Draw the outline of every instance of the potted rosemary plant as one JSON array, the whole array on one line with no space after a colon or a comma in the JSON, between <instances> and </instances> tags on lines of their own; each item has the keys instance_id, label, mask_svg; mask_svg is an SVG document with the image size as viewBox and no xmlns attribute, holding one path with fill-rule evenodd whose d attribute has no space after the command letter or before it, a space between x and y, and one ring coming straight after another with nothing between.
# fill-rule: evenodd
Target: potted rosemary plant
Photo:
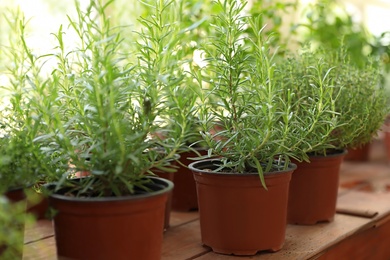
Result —
<instances>
[{"instance_id":1,"label":"potted rosemary plant","mask_svg":"<svg viewBox=\"0 0 390 260\"><path fill-rule=\"evenodd\" d=\"M192 174L187 167L189 163L188 157L194 157L198 156L201 148L201 137L199 133L200 128L197 120L195 103L197 98L196 92L197 90L193 82L193 78L188 69L193 61L193 55L198 37L198 31L202 25L202 20L198 21L196 12L191 13L199 2L193 2L189 1L184 5L181 4L177 5L177 11L164 16L157 16L152 20L142 20L142 24L148 27L151 32L155 35L160 35L160 38L149 38L149 44L154 49L161 49L161 52L165 51L166 46L175 46L172 50L171 57L160 64L159 68L161 76L166 71L175 70L175 81L170 85L163 86L162 90L166 98L163 105L165 107L159 111L158 116L161 122L160 126L157 130L155 137L160 142L171 142L172 140L180 140L180 147L177 152L179 157L176 164L177 172L158 175L171 179L175 185L170 202L173 209L183 211L193 210L197 208L197 204L195 184ZM160 27L155 27L155 23L164 25ZM153 13L153 7L149 8L149 12Z\"/></svg>"},{"instance_id":2,"label":"potted rosemary plant","mask_svg":"<svg viewBox=\"0 0 390 260\"><path fill-rule=\"evenodd\" d=\"M280 60L278 78L284 91L294 91L292 112L303 121L308 120L318 122L311 127L304 141L296 144L306 151L306 155L292 160L297 166L290 183L288 210L288 224L314 224L321 221L332 221L335 213L338 187L339 168L346 151L342 148L337 149L334 145L334 133L341 123L335 105L339 96L340 89L334 86L334 73L338 69L308 48L304 48L296 54ZM301 103L310 101L310 109L303 109ZM306 96L311 99L305 100L301 98Z\"/></svg>"},{"instance_id":3,"label":"potted rosemary plant","mask_svg":"<svg viewBox=\"0 0 390 260\"><path fill-rule=\"evenodd\" d=\"M0 88L2 95L0 100L1 104L0 111L0 194L4 194L13 201L23 200L27 189L31 191L28 203L28 210L32 210L41 218L44 214L46 201L31 188L40 182L48 178L46 174L48 169L39 146L32 141L42 130L41 120L34 108L30 99L29 93L33 87L27 75L37 73L36 69L33 65L34 59L28 55L24 41L20 41L20 35L23 40L27 24L24 17L19 11L8 11L4 17L9 29L9 41L7 45L2 46L2 50L6 58L9 62L4 65L4 74L8 80ZM38 205L43 206L42 212L38 212ZM38 203L40 198L43 203Z\"/></svg>"},{"instance_id":4,"label":"potted rosemary plant","mask_svg":"<svg viewBox=\"0 0 390 260\"><path fill-rule=\"evenodd\" d=\"M105 5L99 1L91 1L85 11L76 3L78 17L70 20L70 26L79 38L79 46L75 49L68 49L63 37L62 26L55 35L57 41L56 52L49 56L55 58L56 64L49 77L41 82L32 94L35 107L41 112L46 128L44 132L35 138L35 142L40 144L46 156L62 175L57 182L46 185L51 206L55 211L54 219L57 254L61 257L76 259L121 259L125 258L140 259L160 259L165 207L168 196L173 187L172 182L154 176L156 171L172 171L170 164L181 144L181 139L186 126L179 119L175 121L184 130L177 135L163 140L154 136L170 113L180 114L179 118L185 118L179 109L166 110L167 89L173 89L179 84L181 77L173 52L176 46L173 41L166 45L162 40L175 38L168 25L154 22L154 18L173 14L178 11L173 3L164 1L152 2L154 13L149 17L140 17L141 28L133 34L133 50L120 47L124 39L120 31L124 27L112 25L107 11L112 1ZM73 178L77 172L89 172L87 177Z\"/></svg>"},{"instance_id":5,"label":"potted rosemary plant","mask_svg":"<svg viewBox=\"0 0 390 260\"><path fill-rule=\"evenodd\" d=\"M336 111L341 114L341 121L350 123L342 126L337 134L339 141L338 146L343 146L350 151L359 148L370 143L373 137L377 135L378 131L384 123L389 111L389 107L387 101L389 96L382 82L382 78L379 58L369 56L364 64L360 67L351 62L350 57L343 48L335 53L333 59L339 69L336 78L336 84L342 87L340 97L336 103ZM345 134L348 138L344 137Z\"/></svg>"},{"instance_id":6,"label":"potted rosemary plant","mask_svg":"<svg viewBox=\"0 0 390 260\"><path fill-rule=\"evenodd\" d=\"M334 55L332 59L332 52L327 52L327 56L321 51L314 53L305 51L295 58L298 62L292 64L283 62L286 67L282 70L291 73L287 80L291 84L295 85L295 91L298 97L304 95L311 96L314 88L321 88L325 99L316 100L317 104L316 109L323 109L328 112L328 117L321 116L317 120L333 122L326 128L319 128L317 134L321 141L314 138L307 139L311 147L307 152L308 159L300 158L295 162L298 167L293 176L290 185L288 211L288 222L292 224L302 224L309 225L324 221L332 221L336 212L336 206L338 190L339 170L341 164L346 153L346 149L363 143L370 139L380 127L387 110L383 103L384 93L377 84L375 73L372 69L370 75L370 84L355 84L360 81L358 71L341 56ZM315 61L321 60L323 69L313 71ZM301 114L301 119L310 116L311 109ZM318 142L322 142L323 146L317 146ZM356 72L351 74L352 70ZM370 126L365 124L369 122Z\"/></svg>"},{"instance_id":7,"label":"potted rosemary plant","mask_svg":"<svg viewBox=\"0 0 390 260\"><path fill-rule=\"evenodd\" d=\"M0 87L0 139L0 235L0 259L19 259L23 258L24 230L25 224L34 219L30 212L34 213L36 217L42 217L46 209L42 199L33 188L36 184L45 178L45 166L40 147L32 141L41 129L39 118L32 107L28 95L31 88L26 74L31 73L30 62L22 42L17 37L24 34L26 23L20 12L7 12L4 16L6 23L10 27L9 42L1 47L1 51L8 62L2 66L0 73L6 76L6 81ZM42 213L38 209L37 205L43 205Z\"/></svg>"},{"instance_id":8,"label":"potted rosemary plant","mask_svg":"<svg viewBox=\"0 0 390 260\"><path fill-rule=\"evenodd\" d=\"M260 18L244 14L245 2L231 0L215 2L219 13L209 22L215 26L217 34L201 45L206 55L207 65L194 75L202 90L199 97L199 116L203 128L202 135L209 149L207 157L213 156L217 158L198 161L188 165L194 174L197 186L202 242L216 252L226 254L251 255L263 250L277 251L282 248L285 237L288 191L291 175L296 166L290 162L290 158L302 158L310 147L299 145L319 122L318 118L323 111L314 110L312 117L301 119L293 112L294 88L284 92L276 75L275 55L269 49L262 37L263 26L260 22ZM301 109L313 109L313 101L318 97L301 96ZM252 30L251 37L243 31ZM323 127L331 123L323 121ZM320 90L312 92L319 96ZM222 130L214 131L216 125Z\"/></svg>"}]
</instances>

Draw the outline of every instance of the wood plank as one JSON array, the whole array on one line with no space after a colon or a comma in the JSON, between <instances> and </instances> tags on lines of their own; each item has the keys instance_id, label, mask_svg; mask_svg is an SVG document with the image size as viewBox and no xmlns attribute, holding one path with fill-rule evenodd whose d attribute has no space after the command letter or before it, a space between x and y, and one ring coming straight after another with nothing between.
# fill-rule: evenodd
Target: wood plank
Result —
<instances>
[{"instance_id":1,"label":"wood plank","mask_svg":"<svg viewBox=\"0 0 390 260\"><path fill-rule=\"evenodd\" d=\"M50 237L45 239L44 239L27 244L24 246L23 259L24 260L56 260L57 258L55 242L55 238L54 237Z\"/></svg>"},{"instance_id":2,"label":"wood plank","mask_svg":"<svg viewBox=\"0 0 390 260\"><path fill-rule=\"evenodd\" d=\"M347 194L338 198L337 204L337 208L352 209L363 211L374 211L379 213L374 219L378 219L382 218L387 215L390 215L390 192L382 193L378 193L358 191L352 191Z\"/></svg>"},{"instance_id":3,"label":"wood plank","mask_svg":"<svg viewBox=\"0 0 390 260\"><path fill-rule=\"evenodd\" d=\"M201 255L210 251L210 249L202 246L201 241L200 228L198 219L183 225L179 226L175 228L172 228L165 232L164 236L162 254L162 259L165 260L193 259L195 256Z\"/></svg>"},{"instance_id":4,"label":"wood plank","mask_svg":"<svg viewBox=\"0 0 390 260\"><path fill-rule=\"evenodd\" d=\"M359 163L343 162L341 166L340 173L340 186L346 188L351 188L347 185L354 182L372 180L378 179L389 176L390 172L390 168L388 164L376 163Z\"/></svg>"},{"instance_id":5,"label":"wood plank","mask_svg":"<svg viewBox=\"0 0 390 260\"><path fill-rule=\"evenodd\" d=\"M340 197L354 190L364 191L369 192L390 192L390 168L386 162L386 164L380 163L355 163L343 162L340 173L340 184L338 196Z\"/></svg>"},{"instance_id":6,"label":"wood plank","mask_svg":"<svg viewBox=\"0 0 390 260\"><path fill-rule=\"evenodd\" d=\"M362 218L340 215L336 215L335 221L331 223L324 223L313 226L301 226L289 225L287 229L286 242L284 248L280 251L276 253L261 253L251 258L254 259L306 259L310 257L315 257L322 252L327 252L329 247L332 247L340 243L344 240L348 240L350 236L356 234L360 229L368 230L373 226L381 224L386 227L390 219L381 220L377 218L375 222ZM195 220L188 222L170 229L164 235L164 239L162 259L233 259L238 259L242 257L236 257L220 255L209 252L209 249L201 245L199 221ZM53 237L25 245L25 254L24 259L56 259L54 237ZM389 212L380 208L385 206L385 197L380 202L381 207L375 207L378 211L385 212ZM378 196L372 196L371 199L377 199ZM367 200L363 204L372 202L371 200ZM46 229L47 222L43 225ZM387 228L383 234L387 234ZM358 195L356 198L361 199ZM345 197L349 200L352 198Z\"/></svg>"},{"instance_id":7,"label":"wood plank","mask_svg":"<svg viewBox=\"0 0 390 260\"><path fill-rule=\"evenodd\" d=\"M390 215L387 218L381 221L376 225L368 229L353 236L347 238L334 246L329 248L313 258L314 259L328 260L339 259L390 259Z\"/></svg>"},{"instance_id":8,"label":"wood plank","mask_svg":"<svg viewBox=\"0 0 390 260\"><path fill-rule=\"evenodd\" d=\"M330 223L322 223L310 226L288 225L286 232L286 239L284 247L280 251L273 253L261 252L256 255L251 257L251 259L276 259L278 260L307 259L315 255L330 246L344 239L355 232L355 230L369 222L367 219L337 214L334 221ZM242 257L221 255L211 252L198 258L200 260L219 260L238 259L243 258L247 259L247 257Z\"/></svg>"},{"instance_id":9,"label":"wood plank","mask_svg":"<svg viewBox=\"0 0 390 260\"><path fill-rule=\"evenodd\" d=\"M34 241L40 240L44 238L54 236L54 230L52 225L52 221L48 220L40 220L35 223L26 227L25 230L24 244L30 243Z\"/></svg>"},{"instance_id":10,"label":"wood plank","mask_svg":"<svg viewBox=\"0 0 390 260\"><path fill-rule=\"evenodd\" d=\"M170 228L174 228L174 227L182 225L195 220L199 218L199 214L198 211L184 212L175 211L171 211L170 220Z\"/></svg>"}]
</instances>

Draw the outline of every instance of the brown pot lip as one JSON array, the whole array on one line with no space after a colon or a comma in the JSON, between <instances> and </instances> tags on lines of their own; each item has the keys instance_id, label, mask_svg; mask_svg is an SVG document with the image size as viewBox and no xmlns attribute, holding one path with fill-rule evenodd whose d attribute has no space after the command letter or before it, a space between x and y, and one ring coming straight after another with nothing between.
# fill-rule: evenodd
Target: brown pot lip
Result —
<instances>
[{"instance_id":1,"label":"brown pot lip","mask_svg":"<svg viewBox=\"0 0 390 260\"><path fill-rule=\"evenodd\" d=\"M206 147L197 147L192 146L179 150L179 154L185 153L187 152L202 151L206 151L209 149Z\"/></svg>"},{"instance_id":2,"label":"brown pot lip","mask_svg":"<svg viewBox=\"0 0 390 260\"><path fill-rule=\"evenodd\" d=\"M213 159L208 159L196 161L188 165L188 167L191 171L204 174L214 175L235 176L258 176L259 174L258 172L240 173L219 172L208 171L204 170L198 168L200 163L201 164L211 163L215 161L220 161L220 159L215 158ZM283 174L287 172L291 172L297 168L297 165L291 162L290 162L288 168L283 170L276 171L270 172L266 172L265 171L264 176L269 176L279 174Z\"/></svg>"},{"instance_id":3,"label":"brown pot lip","mask_svg":"<svg viewBox=\"0 0 390 260\"><path fill-rule=\"evenodd\" d=\"M344 156L348 153L348 150L346 149L334 149L332 154L329 154L325 156L323 155L309 155L309 158L328 158Z\"/></svg>"},{"instance_id":4,"label":"brown pot lip","mask_svg":"<svg viewBox=\"0 0 390 260\"><path fill-rule=\"evenodd\" d=\"M129 200L138 200L153 197L159 196L172 190L174 186L173 182L169 180L163 178L151 176L146 176L146 177L157 181L164 185L165 187L156 191L148 192L150 193L132 195L128 195L117 197L72 197L54 193L50 194L49 197L60 200L64 201L68 201L84 203L88 203L111 202L119 202ZM50 190L50 186L54 183L49 183L44 185L46 189Z\"/></svg>"},{"instance_id":5,"label":"brown pot lip","mask_svg":"<svg viewBox=\"0 0 390 260\"><path fill-rule=\"evenodd\" d=\"M33 187L35 185L31 184L25 184L27 185L12 186L5 190L5 192L12 192L22 190L28 189Z\"/></svg>"}]
</instances>

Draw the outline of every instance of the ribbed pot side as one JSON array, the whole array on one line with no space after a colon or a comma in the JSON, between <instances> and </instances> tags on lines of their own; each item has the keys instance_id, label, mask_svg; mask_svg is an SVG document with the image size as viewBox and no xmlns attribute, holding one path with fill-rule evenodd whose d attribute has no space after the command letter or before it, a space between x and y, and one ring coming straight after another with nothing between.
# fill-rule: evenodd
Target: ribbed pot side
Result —
<instances>
[{"instance_id":1,"label":"ribbed pot side","mask_svg":"<svg viewBox=\"0 0 390 260\"><path fill-rule=\"evenodd\" d=\"M340 166L346 153L342 151L337 152L339 153L326 156L310 156L310 162L293 162L298 165L292 176L290 186L288 208L288 224L311 225L321 222L329 222L333 221L336 211L336 206L339 182L339 174Z\"/></svg>"},{"instance_id":2,"label":"ribbed pot side","mask_svg":"<svg viewBox=\"0 0 390 260\"><path fill-rule=\"evenodd\" d=\"M170 218L172 206L172 200L173 188L168 194L168 196L165 208L164 225L164 231L166 231L170 226ZM175 176L178 172L179 174L181 173L176 171L174 172L166 171L153 168L153 169L150 170L159 177L171 181L173 184L175 177ZM178 161L181 157L178 153L176 156L176 160L171 160L170 162L170 166L166 166L169 168L170 167L175 170L178 166L177 159Z\"/></svg>"},{"instance_id":3,"label":"ribbed pot side","mask_svg":"<svg viewBox=\"0 0 390 260\"><path fill-rule=\"evenodd\" d=\"M165 204L164 223L164 231L166 231L170 226L170 216L171 212L172 196L172 189L169 193L168 191L166 206ZM174 181L176 172L166 172L158 170L154 170L154 173L159 177L168 180L172 182Z\"/></svg>"},{"instance_id":4,"label":"ribbed pot side","mask_svg":"<svg viewBox=\"0 0 390 260\"><path fill-rule=\"evenodd\" d=\"M367 143L359 147L352 149L348 149L348 153L345 155L344 160L349 161L358 161L362 162L367 161L369 160L370 156L371 143Z\"/></svg>"},{"instance_id":5,"label":"ribbed pot side","mask_svg":"<svg viewBox=\"0 0 390 260\"><path fill-rule=\"evenodd\" d=\"M50 206L58 212L54 218L54 224L58 258L63 259L128 259L138 259L153 260L160 259L163 235L164 215L168 193L173 187L172 182L159 178L153 178L155 191L145 194L122 197L102 198L71 198L61 195L53 195L49 197Z\"/></svg>"},{"instance_id":6,"label":"ribbed pot side","mask_svg":"<svg viewBox=\"0 0 390 260\"><path fill-rule=\"evenodd\" d=\"M187 166L191 163L195 161L190 158L195 158L201 155L207 155L207 149L198 149L197 152L193 151L189 151L181 153L180 161L182 164L178 164L179 168L175 176L174 182L175 186L173 190L172 201L172 209L178 211L191 211L198 210L198 204L196 188L194 177L191 170Z\"/></svg>"},{"instance_id":7,"label":"ribbed pot side","mask_svg":"<svg viewBox=\"0 0 390 260\"><path fill-rule=\"evenodd\" d=\"M200 169L207 169L210 164L209 159L190 164L190 168L193 172L197 187L202 242L216 253L240 255L253 255L262 250L277 251L281 249L285 240L288 188L293 168L286 171L265 174L267 190L262 187L258 174L232 174L208 172Z\"/></svg>"}]
</instances>

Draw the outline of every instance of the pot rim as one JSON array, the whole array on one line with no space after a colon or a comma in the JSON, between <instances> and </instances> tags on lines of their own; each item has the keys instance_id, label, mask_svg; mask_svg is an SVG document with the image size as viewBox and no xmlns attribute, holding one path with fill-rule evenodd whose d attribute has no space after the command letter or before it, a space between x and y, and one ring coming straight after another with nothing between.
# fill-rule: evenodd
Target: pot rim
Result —
<instances>
[{"instance_id":1,"label":"pot rim","mask_svg":"<svg viewBox=\"0 0 390 260\"><path fill-rule=\"evenodd\" d=\"M15 186L10 186L7 190L6 188L5 192L11 192L20 190L24 190L32 188L35 185L33 184L30 183L30 184Z\"/></svg>"},{"instance_id":2,"label":"pot rim","mask_svg":"<svg viewBox=\"0 0 390 260\"><path fill-rule=\"evenodd\" d=\"M159 196L172 190L174 186L173 182L163 178L151 176L144 176L147 178L153 179L158 181L162 184L165 184L165 187L156 191L152 191L144 194L128 195L116 197L72 197L64 195L53 193L48 196L60 200L67 201L91 203L96 202L96 203L101 202L115 202L129 200L138 200L151 197ZM43 185L47 190L51 190L50 187L51 185L55 185L55 183L48 183Z\"/></svg>"},{"instance_id":3,"label":"pot rim","mask_svg":"<svg viewBox=\"0 0 390 260\"><path fill-rule=\"evenodd\" d=\"M325 155L327 156L321 155L309 155L308 153L309 158L325 158L323 157L328 158L335 157L344 156L349 153L347 149L335 149L333 150L334 152L330 154Z\"/></svg>"},{"instance_id":4,"label":"pot rim","mask_svg":"<svg viewBox=\"0 0 390 260\"><path fill-rule=\"evenodd\" d=\"M193 162L188 165L188 167L191 171L201 173L213 175L237 176L248 176L259 175L259 172L237 173L221 172L217 172L205 170L200 169L196 167L196 164L200 164L211 163L215 161L220 161L220 159L216 158L212 158L214 159L206 159ZM297 167L297 165L291 162L290 161L288 169L286 169L270 172L263 172L264 176L268 176L277 174L281 174L295 170Z\"/></svg>"}]
</instances>

